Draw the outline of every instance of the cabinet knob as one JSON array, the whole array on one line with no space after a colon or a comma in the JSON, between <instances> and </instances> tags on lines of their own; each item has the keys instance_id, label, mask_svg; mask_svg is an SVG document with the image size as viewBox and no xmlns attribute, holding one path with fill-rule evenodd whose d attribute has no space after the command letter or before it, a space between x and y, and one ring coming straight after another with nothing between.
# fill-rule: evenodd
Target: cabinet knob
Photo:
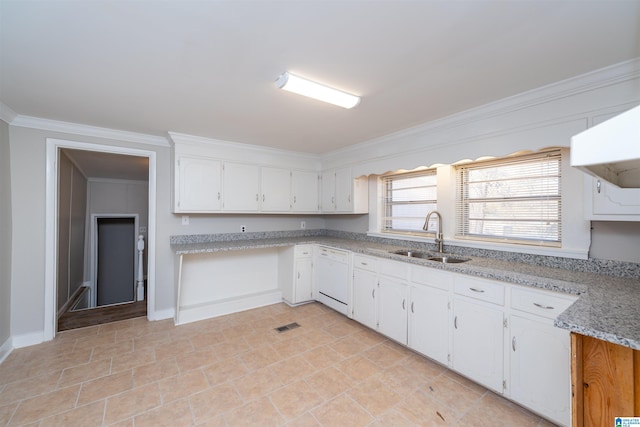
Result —
<instances>
[{"instance_id":1,"label":"cabinet knob","mask_svg":"<svg viewBox=\"0 0 640 427\"><path fill-rule=\"evenodd\" d=\"M601 182L602 181L598 180L596 182L596 189L598 194L602 193L601 192Z\"/></svg>"}]
</instances>

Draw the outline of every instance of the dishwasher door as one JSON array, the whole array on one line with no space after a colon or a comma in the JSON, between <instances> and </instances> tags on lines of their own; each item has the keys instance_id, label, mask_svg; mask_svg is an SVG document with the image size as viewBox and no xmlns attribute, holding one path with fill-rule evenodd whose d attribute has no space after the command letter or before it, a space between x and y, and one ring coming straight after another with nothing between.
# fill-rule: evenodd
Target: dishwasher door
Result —
<instances>
[{"instance_id":1,"label":"dishwasher door","mask_svg":"<svg viewBox=\"0 0 640 427\"><path fill-rule=\"evenodd\" d=\"M350 296L349 287L349 252L328 248L320 247L317 266L317 278L318 300L328 306L347 316Z\"/></svg>"}]
</instances>

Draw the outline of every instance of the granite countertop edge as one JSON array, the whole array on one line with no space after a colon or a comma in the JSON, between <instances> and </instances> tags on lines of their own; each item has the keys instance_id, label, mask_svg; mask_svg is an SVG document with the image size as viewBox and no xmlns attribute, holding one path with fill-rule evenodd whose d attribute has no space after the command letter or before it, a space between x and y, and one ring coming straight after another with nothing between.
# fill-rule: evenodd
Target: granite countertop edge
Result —
<instances>
[{"instance_id":1,"label":"granite countertop edge","mask_svg":"<svg viewBox=\"0 0 640 427\"><path fill-rule=\"evenodd\" d=\"M239 240L232 240L197 243L172 243L171 247L176 255L201 254L218 252L292 246L298 244L319 244L351 251L355 253L383 258L490 279L578 296L577 300L555 319L554 323L557 327L634 349L640 350L640 317L638 308L640 303L640 280L567 270L556 268L464 255L469 261L457 264L443 264L419 258L411 258L390 253L397 250L407 249L401 242L397 244L378 243L340 238L320 236L305 236Z\"/></svg>"}]
</instances>

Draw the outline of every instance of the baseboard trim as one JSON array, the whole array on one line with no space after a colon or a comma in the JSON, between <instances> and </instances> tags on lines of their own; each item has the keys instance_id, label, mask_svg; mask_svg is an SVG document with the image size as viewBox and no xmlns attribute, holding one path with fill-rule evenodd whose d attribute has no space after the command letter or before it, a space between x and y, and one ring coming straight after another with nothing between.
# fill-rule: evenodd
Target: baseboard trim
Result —
<instances>
[{"instance_id":1,"label":"baseboard trim","mask_svg":"<svg viewBox=\"0 0 640 427\"><path fill-rule=\"evenodd\" d=\"M180 325L247 310L282 302L282 292L278 289L232 298L195 305L180 307L179 312L175 315L174 321L176 325Z\"/></svg>"},{"instance_id":2,"label":"baseboard trim","mask_svg":"<svg viewBox=\"0 0 640 427\"><path fill-rule=\"evenodd\" d=\"M9 337L0 347L0 364L10 355L13 350L13 342L12 337Z\"/></svg>"},{"instance_id":3,"label":"baseboard trim","mask_svg":"<svg viewBox=\"0 0 640 427\"><path fill-rule=\"evenodd\" d=\"M148 313L148 320L151 321L156 321L174 318L175 316L175 311L174 307L169 309L160 310L156 310L152 313Z\"/></svg>"},{"instance_id":4,"label":"baseboard trim","mask_svg":"<svg viewBox=\"0 0 640 427\"><path fill-rule=\"evenodd\" d=\"M20 348L29 346L39 344L45 341L44 338L44 334L43 330L38 332L35 332L14 336L12 338L14 348Z\"/></svg>"}]
</instances>

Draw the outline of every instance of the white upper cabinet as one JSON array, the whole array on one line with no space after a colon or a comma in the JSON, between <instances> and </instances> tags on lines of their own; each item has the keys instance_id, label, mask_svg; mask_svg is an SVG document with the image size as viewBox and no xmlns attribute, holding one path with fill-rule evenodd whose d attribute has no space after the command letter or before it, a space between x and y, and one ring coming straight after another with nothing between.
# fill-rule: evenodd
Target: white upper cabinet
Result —
<instances>
[{"instance_id":1,"label":"white upper cabinet","mask_svg":"<svg viewBox=\"0 0 640 427\"><path fill-rule=\"evenodd\" d=\"M292 211L297 212L311 212L315 213L319 211L319 176L317 172L311 171L292 171L291 176L292 190L291 194L292 202Z\"/></svg>"},{"instance_id":2,"label":"white upper cabinet","mask_svg":"<svg viewBox=\"0 0 640 427\"><path fill-rule=\"evenodd\" d=\"M224 196L223 209L226 211L258 211L260 207L260 168L254 165L237 163L225 162L223 168L223 180Z\"/></svg>"},{"instance_id":3,"label":"white upper cabinet","mask_svg":"<svg viewBox=\"0 0 640 427\"><path fill-rule=\"evenodd\" d=\"M640 188L622 188L609 183L603 180L589 176L585 177L585 219L593 220L616 221L640 221Z\"/></svg>"},{"instance_id":4,"label":"white upper cabinet","mask_svg":"<svg viewBox=\"0 0 640 427\"><path fill-rule=\"evenodd\" d=\"M175 164L174 197L174 212L178 213L189 212L219 212L221 209L222 188L221 187L221 162L217 160L201 157L182 155L176 158Z\"/></svg>"},{"instance_id":5,"label":"white upper cabinet","mask_svg":"<svg viewBox=\"0 0 640 427\"><path fill-rule=\"evenodd\" d=\"M368 181L365 176L354 180L350 168L322 172L322 213L368 213Z\"/></svg>"},{"instance_id":6,"label":"white upper cabinet","mask_svg":"<svg viewBox=\"0 0 640 427\"><path fill-rule=\"evenodd\" d=\"M261 201L261 210L267 212L288 212L291 208L291 172L286 169L261 167L261 188L262 192Z\"/></svg>"}]
</instances>

